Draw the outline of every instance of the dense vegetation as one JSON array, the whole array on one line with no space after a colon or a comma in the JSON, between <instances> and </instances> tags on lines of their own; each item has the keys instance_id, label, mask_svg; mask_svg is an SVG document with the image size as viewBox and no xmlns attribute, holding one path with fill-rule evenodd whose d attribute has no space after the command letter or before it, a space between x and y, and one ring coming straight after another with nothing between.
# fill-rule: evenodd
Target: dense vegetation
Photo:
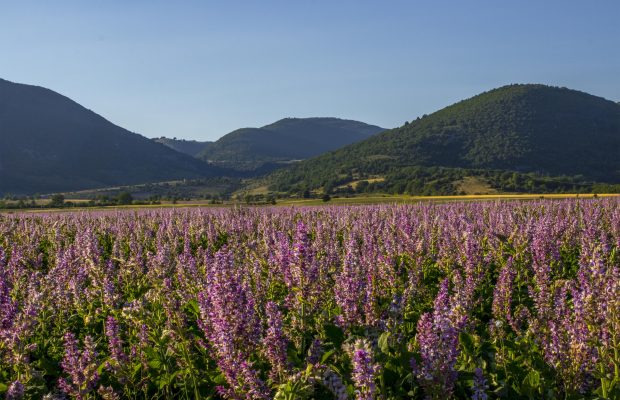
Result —
<instances>
[{"instance_id":1,"label":"dense vegetation","mask_svg":"<svg viewBox=\"0 0 620 400\"><path fill-rule=\"evenodd\" d=\"M30 209L88 207L111 207L130 204L136 205L151 205L165 203L174 203L195 200L209 200L214 204L219 204L226 200L230 200L235 192L243 187L242 179L237 178L215 177L213 178L200 178L169 182L151 183L81 191L75 192L57 193L50 196L43 196L36 194L30 196L9 194L0 198L0 210L7 209ZM273 196L260 195L252 197L252 203L270 203ZM248 202L237 194L234 198L235 202ZM63 198L63 202L54 202L53 198ZM126 201L128 194L132 199L131 204Z\"/></svg>"},{"instance_id":2,"label":"dense vegetation","mask_svg":"<svg viewBox=\"0 0 620 400\"><path fill-rule=\"evenodd\" d=\"M189 179L180 181L151 183L125 186L114 188L81 191L79 192L67 193L67 197L78 199L96 200L104 197L113 198L124 192L129 192L138 200L172 200L209 199L218 198L216 199L228 198L237 190L241 188L243 184L241 178L217 177L205 178Z\"/></svg>"},{"instance_id":3,"label":"dense vegetation","mask_svg":"<svg viewBox=\"0 0 620 400\"><path fill-rule=\"evenodd\" d=\"M515 176L514 190L571 190L575 187L592 187L592 182L620 183L620 107L616 103L577 91L540 85L511 85L484 93L370 138L364 141L298 164L286 170L276 172L272 180L274 189L283 190L328 189L354 181L380 176L385 180L376 188L387 192L434 193L455 192L455 182L465 176L482 176L501 190L508 185L505 178Z\"/></svg>"},{"instance_id":4,"label":"dense vegetation","mask_svg":"<svg viewBox=\"0 0 620 400\"><path fill-rule=\"evenodd\" d=\"M223 166L240 170L254 170L266 165L271 169L282 167L284 162L309 158L367 138L383 130L382 128L356 121L333 118L286 118L261 128L244 128L231 132L205 148L197 157Z\"/></svg>"},{"instance_id":5,"label":"dense vegetation","mask_svg":"<svg viewBox=\"0 0 620 400\"><path fill-rule=\"evenodd\" d=\"M137 204L141 205L159 203L154 201L134 201L133 196L128 192L123 191L113 197L103 196L99 196L86 202L67 201L64 195L59 193L53 195L48 199L41 199L36 196L14 199L8 198L0 199L0 210L35 209L64 208L83 207L96 207L119 206Z\"/></svg>"},{"instance_id":6,"label":"dense vegetation","mask_svg":"<svg viewBox=\"0 0 620 400\"><path fill-rule=\"evenodd\" d=\"M207 176L223 173L219 169L114 125L100 116L59 94L44 88L13 83L0 79L0 181L0 194L22 194L43 193L148 182Z\"/></svg>"},{"instance_id":7,"label":"dense vegetation","mask_svg":"<svg viewBox=\"0 0 620 400\"><path fill-rule=\"evenodd\" d=\"M230 209L0 215L0 389L9 399L32 398L125 398L344 399L446 399L452 397L482 399L618 399L620 390L620 201L612 200L355 207Z\"/></svg>"},{"instance_id":8,"label":"dense vegetation","mask_svg":"<svg viewBox=\"0 0 620 400\"><path fill-rule=\"evenodd\" d=\"M420 196L456 195L475 194L504 193L620 193L620 184L609 184L584 181L582 177L571 177L563 176L557 177L543 176L533 173L526 174L516 172L496 170L472 170L456 168L411 166L392 169L384 175L382 179L373 179L372 176L357 174L341 175L337 178L324 181L318 176L316 180L308 181L292 181L288 184L283 182L271 188L292 196L308 195L303 197L319 197L323 194L356 195L372 193L404 194ZM473 178L485 184L481 192L466 187L467 178ZM320 191L310 189L320 187Z\"/></svg>"}]
</instances>

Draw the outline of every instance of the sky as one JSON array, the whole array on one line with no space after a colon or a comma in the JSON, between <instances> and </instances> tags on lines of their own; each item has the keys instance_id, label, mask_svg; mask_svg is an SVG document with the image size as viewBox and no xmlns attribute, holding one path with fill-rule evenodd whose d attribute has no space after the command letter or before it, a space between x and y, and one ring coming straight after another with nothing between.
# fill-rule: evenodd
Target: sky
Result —
<instances>
[{"instance_id":1,"label":"sky","mask_svg":"<svg viewBox=\"0 0 620 400\"><path fill-rule=\"evenodd\" d=\"M214 140L240 127L259 127L286 117L326 116L353 119L389 128L490 89L512 83L541 83L579 90L620 102L620 1L525 0L517 1L459 1L338 0L170 1L145 0L13 1L0 0L0 78L47 87L75 100L118 125L148 137L164 136L198 140Z\"/></svg>"}]
</instances>

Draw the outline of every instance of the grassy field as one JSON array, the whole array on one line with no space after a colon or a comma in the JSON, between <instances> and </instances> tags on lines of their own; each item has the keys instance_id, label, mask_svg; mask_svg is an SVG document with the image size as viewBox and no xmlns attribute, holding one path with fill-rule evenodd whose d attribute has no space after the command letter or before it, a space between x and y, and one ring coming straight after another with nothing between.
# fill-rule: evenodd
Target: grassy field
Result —
<instances>
[{"instance_id":1,"label":"grassy field","mask_svg":"<svg viewBox=\"0 0 620 400\"><path fill-rule=\"evenodd\" d=\"M498 191L491 186L487 181L478 177L468 176L469 177L464 177L461 181L457 183L457 193L461 193L464 195L479 195L498 194Z\"/></svg>"}]
</instances>

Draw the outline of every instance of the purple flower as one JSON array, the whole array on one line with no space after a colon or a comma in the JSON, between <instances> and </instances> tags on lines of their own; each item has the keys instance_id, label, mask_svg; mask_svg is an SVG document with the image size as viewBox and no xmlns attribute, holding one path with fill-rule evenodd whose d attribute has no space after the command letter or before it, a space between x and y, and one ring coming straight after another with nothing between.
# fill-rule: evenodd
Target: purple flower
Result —
<instances>
[{"instance_id":1,"label":"purple flower","mask_svg":"<svg viewBox=\"0 0 620 400\"><path fill-rule=\"evenodd\" d=\"M328 389L337 400L345 400L348 398L347 391L346 387L339 376L330 369L326 368L323 374L322 384Z\"/></svg>"},{"instance_id":2,"label":"purple flower","mask_svg":"<svg viewBox=\"0 0 620 400\"><path fill-rule=\"evenodd\" d=\"M112 277L108 276L105 276L103 282L103 292L104 304L112 309L118 301L119 296L116 292L116 289Z\"/></svg>"},{"instance_id":3,"label":"purple flower","mask_svg":"<svg viewBox=\"0 0 620 400\"><path fill-rule=\"evenodd\" d=\"M23 384L22 384L19 380L15 381L10 384L6 393L6 399L9 400L21 400L24 396L25 392L24 394L25 389Z\"/></svg>"},{"instance_id":4,"label":"purple flower","mask_svg":"<svg viewBox=\"0 0 620 400\"><path fill-rule=\"evenodd\" d=\"M355 240L350 240L347 244L346 254L342 270L336 278L334 294L336 302L341 307L341 314L337 316L337 322L344 328L363 324L363 312L366 296L367 274L362 265L359 255L359 251L355 245Z\"/></svg>"},{"instance_id":5,"label":"purple flower","mask_svg":"<svg viewBox=\"0 0 620 400\"><path fill-rule=\"evenodd\" d=\"M454 315L453 310L450 305L450 299L448 291L449 282L447 277L442 283L434 304L434 310L430 313L423 314L418 322L416 339L418 343L422 364L418 365L413 358L412 366L420 384L424 389L428 397L435 398L447 398L451 396L458 375L455 366L459 353L458 342L458 335L466 320L459 316L457 321L453 321Z\"/></svg>"},{"instance_id":6,"label":"purple flower","mask_svg":"<svg viewBox=\"0 0 620 400\"><path fill-rule=\"evenodd\" d=\"M254 298L242 276L235 267L232 253L225 249L221 249L216 255L215 263L209 272L208 282L206 291L199 293L198 300L200 311L200 317L198 324L205 334L213 350L213 356L231 388L233 393L255 399L266 399L270 397L269 392L265 384L254 370L248 360L252 351L256 349L259 342L260 326L260 320L256 314ZM219 388L227 393L231 393L229 389Z\"/></svg>"},{"instance_id":7,"label":"purple flower","mask_svg":"<svg viewBox=\"0 0 620 400\"><path fill-rule=\"evenodd\" d=\"M474 379L472 400L487 400L489 395L485 394L489 387L486 379L484 376L481 368L477 368L474 372Z\"/></svg>"},{"instance_id":8,"label":"purple flower","mask_svg":"<svg viewBox=\"0 0 620 400\"><path fill-rule=\"evenodd\" d=\"M349 350L353 368L352 375L352 379L354 383L356 391L356 398L359 400L373 400L376 396L376 387L375 380L380 369L373 359L373 354L370 344L367 339L357 339Z\"/></svg>"},{"instance_id":9,"label":"purple flower","mask_svg":"<svg viewBox=\"0 0 620 400\"><path fill-rule=\"evenodd\" d=\"M266 358L270 363L272 367L270 376L275 382L278 376L280 376L288 370L287 353L287 342L282 327L282 314L275 303L270 301L266 305L267 324L268 326L265 338L263 340Z\"/></svg>"},{"instance_id":10,"label":"purple flower","mask_svg":"<svg viewBox=\"0 0 620 400\"><path fill-rule=\"evenodd\" d=\"M100 386L97 391L97 392L101 397L104 400L118 400L121 398L120 397L114 390L111 386L103 387L105 386Z\"/></svg>"},{"instance_id":11,"label":"purple flower","mask_svg":"<svg viewBox=\"0 0 620 400\"><path fill-rule=\"evenodd\" d=\"M11 298L11 290L12 286L10 281L8 272L6 268L4 258L5 260L4 252L0 246L0 340L9 335L9 331L12 327L18 311L17 302Z\"/></svg>"},{"instance_id":12,"label":"purple flower","mask_svg":"<svg viewBox=\"0 0 620 400\"><path fill-rule=\"evenodd\" d=\"M79 400L83 399L95 388L99 378L97 371L97 355L94 342L90 336L86 336L84 340L84 349L80 351L74 333L68 332L64 337L65 355L61 363L64 372L69 376L70 380L60 377L58 383L61 390L65 393Z\"/></svg>"},{"instance_id":13,"label":"purple flower","mask_svg":"<svg viewBox=\"0 0 620 400\"><path fill-rule=\"evenodd\" d=\"M106 319L105 329L105 333L108 340L108 346L110 354L110 358L113 364L113 367L121 367L126 363L128 359L127 355L123 352L123 344L121 338L120 339L119 325L117 321L114 317L110 316Z\"/></svg>"},{"instance_id":14,"label":"purple flower","mask_svg":"<svg viewBox=\"0 0 620 400\"><path fill-rule=\"evenodd\" d=\"M308 355L305 361L309 364L316 365L318 364L323 353L322 342L319 338L315 338L312 342L308 350Z\"/></svg>"},{"instance_id":15,"label":"purple flower","mask_svg":"<svg viewBox=\"0 0 620 400\"><path fill-rule=\"evenodd\" d=\"M506 265L501 270L497 282L495 286L492 307L493 315L496 320L507 322L512 327L515 332L519 332L519 326L512 314L512 296L514 281L517 272L513 266L513 260L511 256L508 260Z\"/></svg>"}]
</instances>

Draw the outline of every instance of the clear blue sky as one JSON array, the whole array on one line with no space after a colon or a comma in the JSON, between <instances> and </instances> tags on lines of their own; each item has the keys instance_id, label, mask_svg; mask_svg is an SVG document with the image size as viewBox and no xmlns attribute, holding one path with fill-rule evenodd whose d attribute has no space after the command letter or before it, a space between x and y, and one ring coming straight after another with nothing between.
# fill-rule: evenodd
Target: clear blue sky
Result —
<instances>
[{"instance_id":1,"label":"clear blue sky","mask_svg":"<svg viewBox=\"0 0 620 400\"><path fill-rule=\"evenodd\" d=\"M620 0L450 1L298 1L294 0L208 1L0 1L0 78L45 86L70 97L121 126L149 137L166 136L211 141L236 128L250 126L261 126L285 117L331 116L360 120L390 128L482 91L510 83L544 83L578 89L619 102L620 98Z\"/></svg>"}]
</instances>

